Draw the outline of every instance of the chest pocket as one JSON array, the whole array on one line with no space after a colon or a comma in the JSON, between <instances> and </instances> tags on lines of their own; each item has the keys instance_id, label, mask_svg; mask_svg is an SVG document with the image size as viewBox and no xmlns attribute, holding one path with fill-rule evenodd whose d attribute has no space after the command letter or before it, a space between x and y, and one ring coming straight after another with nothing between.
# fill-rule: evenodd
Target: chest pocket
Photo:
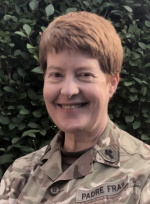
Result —
<instances>
[{"instance_id":1,"label":"chest pocket","mask_svg":"<svg viewBox=\"0 0 150 204\"><path fill-rule=\"evenodd\" d=\"M98 186L92 189L88 190L83 190L81 189L77 190L76 195L76 203L83 204L81 203L86 204L88 203L93 204L118 204L116 203L121 204L121 203L128 204L134 203L134 204L138 203L139 198L140 194L140 188L136 183L132 181L128 181L128 177L125 178L116 182L111 183L106 183Z\"/></svg>"}]
</instances>

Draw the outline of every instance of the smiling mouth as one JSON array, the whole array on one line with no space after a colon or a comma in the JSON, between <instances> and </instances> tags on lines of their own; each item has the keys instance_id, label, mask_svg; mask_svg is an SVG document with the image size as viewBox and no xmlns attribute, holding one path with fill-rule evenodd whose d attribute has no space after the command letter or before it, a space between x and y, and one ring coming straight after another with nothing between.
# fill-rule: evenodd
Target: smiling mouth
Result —
<instances>
[{"instance_id":1,"label":"smiling mouth","mask_svg":"<svg viewBox=\"0 0 150 204\"><path fill-rule=\"evenodd\" d=\"M67 104L58 104L62 109L71 110L77 109L82 107L86 105L88 103L82 103L80 104L69 104L71 105Z\"/></svg>"}]
</instances>

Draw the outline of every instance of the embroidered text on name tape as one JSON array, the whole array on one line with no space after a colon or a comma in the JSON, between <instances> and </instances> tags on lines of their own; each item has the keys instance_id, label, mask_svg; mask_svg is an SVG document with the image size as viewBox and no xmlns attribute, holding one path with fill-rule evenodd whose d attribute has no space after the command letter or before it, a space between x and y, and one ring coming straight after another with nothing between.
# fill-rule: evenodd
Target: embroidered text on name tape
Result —
<instances>
[{"instance_id":1,"label":"embroidered text on name tape","mask_svg":"<svg viewBox=\"0 0 150 204\"><path fill-rule=\"evenodd\" d=\"M76 197L76 202L81 202L86 201L103 196L109 195L109 196L117 194L121 192L125 187L128 183L128 177L124 178L126 179L122 179L116 182L110 183L106 183L99 186L91 190L77 190Z\"/></svg>"}]
</instances>

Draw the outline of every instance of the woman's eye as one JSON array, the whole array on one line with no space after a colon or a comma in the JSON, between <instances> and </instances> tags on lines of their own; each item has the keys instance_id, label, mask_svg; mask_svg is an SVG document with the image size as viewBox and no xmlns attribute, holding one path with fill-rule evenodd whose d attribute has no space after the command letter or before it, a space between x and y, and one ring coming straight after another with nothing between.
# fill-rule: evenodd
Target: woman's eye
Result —
<instances>
[{"instance_id":1,"label":"woman's eye","mask_svg":"<svg viewBox=\"0 0 150 204\"><path fill-rule=\"evenodd\" d=\"M55 78L61 77L61 74L59 73L53 73L49 75L52 77L57 77Z\"/></svg>"},{"instance_id":2,"label":"woman's eye","mask_svg":"<svg viewBox=\"0 0 150 204\"><path fill-rule=\"evenodd\" d=\"M81 80L88 81L92 81L94 77L92 73L82 72L84 73L79 73L78 76Z\"/></svg>"},{"instance_id":3,"label":"woman's eye","mask_svg":"<svg viewBox=\"0 0 150 204\"><path fill-rule=\"evenodd\" d=\"M50 81L55 82L60 81L62 78L63 77L61 73L56 73L58 72L54 73L56 72L52 73L50 73L49 76Z\"/></svg>"}]
</instances>

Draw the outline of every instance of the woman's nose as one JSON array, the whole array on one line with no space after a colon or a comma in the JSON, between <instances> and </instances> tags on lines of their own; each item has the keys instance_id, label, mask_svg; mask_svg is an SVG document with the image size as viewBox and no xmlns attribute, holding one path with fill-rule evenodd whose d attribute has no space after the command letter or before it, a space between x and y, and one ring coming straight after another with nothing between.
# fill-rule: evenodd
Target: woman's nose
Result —
<instances>
[{"instance_id":1,"label":"woman's nose","mask_svg":"<svg viewBox=\"0 0 150 204\"><path fill-rule=\"evenodd\" d=\"M79 88L77 82L76 83L75 79L70 78L65 80L64 81L62 85L61 92L62 95L68 98L72 98L70 97L77 95L79 92Z\"/></svg>"}]
</instances>

